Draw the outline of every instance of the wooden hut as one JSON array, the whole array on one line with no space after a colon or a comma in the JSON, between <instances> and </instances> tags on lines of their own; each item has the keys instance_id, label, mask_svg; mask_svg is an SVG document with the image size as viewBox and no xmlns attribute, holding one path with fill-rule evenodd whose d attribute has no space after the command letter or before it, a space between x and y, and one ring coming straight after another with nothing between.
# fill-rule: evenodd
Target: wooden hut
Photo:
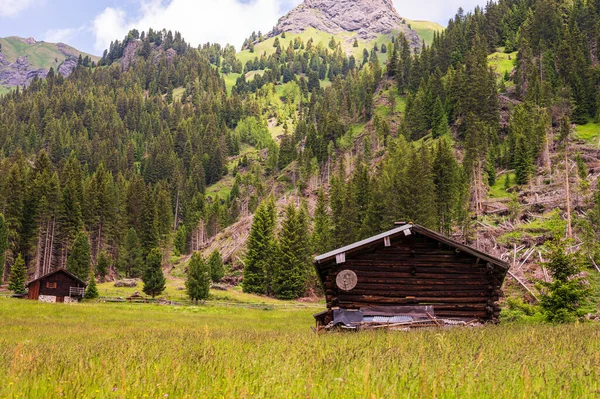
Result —
<instances>
[{"instance_id":1,"label":"wooden hut","mask_svg":"<svg viewBox=\"0 0 600 399\"><path fill-rule=\"evenodd\" d=\"M80 300L83 296L87 284L76 276L64 269L59 269L32 281L27 284L28 290L28 298L34 300L53 303L71 302Z\"/></svg>"},{"instance_id":2,"label":"wooden hut","mask_svg":"<svg viewBox=\"0 0 600 399\"><path fill-rule=\"evenodd\" d=\"M395 229L316 257L314 263L318 277L326 294L327 310L316 315L317 327L329 325L340 311L372 310L374 315L391 316L414 312L426 313L427 309L435 313L435 317L460 320L497 321L500 311L497 301L502 294L501 287L509 267L507 263L418 225L400 224Z\"/></svg>"}]
</instances>

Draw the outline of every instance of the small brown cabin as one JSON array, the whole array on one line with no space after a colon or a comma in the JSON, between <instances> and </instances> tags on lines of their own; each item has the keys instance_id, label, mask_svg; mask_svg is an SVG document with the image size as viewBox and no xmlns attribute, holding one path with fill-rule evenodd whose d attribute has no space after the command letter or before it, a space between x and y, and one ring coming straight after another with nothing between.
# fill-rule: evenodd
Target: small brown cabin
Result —
<instances>
[{"instance_id":1,"label":"small brown cabin","mask_svg":"<svg viewBox=\"0 0 600 399\"><path fill-rule=\"evenodd\" d=\"M71 302L80 300L83 296L87 284L76 276L64 269L59 269L32 281L27 284L28 290L28 298L34 300L53 303Z\"/></svg>"},{"instance_id":2,"label":"small brown cabin","mask_svg":"<svg viewBox=\"0 0 600 399\"><path fill-rule=\"evenodd\" d=\"M322 255L315 258L314 263L318 277L326 294L327 310L315 316L318 326L326 326L334 320L334 313L371 309L377 309L377 314L398 314L401 310L418 307L432 309L436 317L465 320L495 321L499 318L500 309L497 302L502 294L501 287L509 267L507 263L418 225L405 224L387 232Z\"/></svg>"}]
</instances>

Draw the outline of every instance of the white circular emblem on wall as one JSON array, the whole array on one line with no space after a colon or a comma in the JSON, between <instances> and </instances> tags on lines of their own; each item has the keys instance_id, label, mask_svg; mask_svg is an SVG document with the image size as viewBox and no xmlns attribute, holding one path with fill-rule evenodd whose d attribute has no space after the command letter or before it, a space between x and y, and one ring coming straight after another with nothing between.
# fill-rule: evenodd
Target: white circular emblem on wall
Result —
<instances>
[{"instance_id":1,"label":"white circular emblem on wall","mask_svg":"<svg viewBox=\"0 0 600 399\"><path fill-rule=\"evenodd\" d=\"M344 270L337 274L336 281L336 285L341 289L345 291L349 291L355 288L357 284L357 277L356 273L351 270Z\"/></svg>"}]
</instances>

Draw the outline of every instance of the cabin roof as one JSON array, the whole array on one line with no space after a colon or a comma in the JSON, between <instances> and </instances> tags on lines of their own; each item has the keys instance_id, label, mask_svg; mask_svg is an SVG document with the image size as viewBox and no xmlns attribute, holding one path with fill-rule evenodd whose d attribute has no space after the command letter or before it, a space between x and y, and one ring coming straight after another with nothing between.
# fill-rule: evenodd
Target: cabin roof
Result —
<instances>
[{"instance_id":1,"label":"cabin roof","mask_svg":"<svg viewBox=\"0 0 600 399\"><path fill-rule=\"evenodd\" d=\"M318 256L314 258L314 264L321 282L323 281L318 265L332 261L335 261L337 255L350 252L356 252L386 238L401 235L409 235L414 232L420 234L469 254L474 257L479 258L489 263L493 266L500 269L505 273L510 267L508 263L476 249L451 239L422 226L414 224L406 224L383 233L343 247Z\"/></svg>"},{"instance_id":2,"label":"cabin roof","mask_svg":"<svg viewBox=\"0 0 600 399\"><path fill-rule=\"evenodd\" d=\"M28 286L35 282L46 278L58 273L63 273L78 281L80 283L85 286L88 284L70 272L63 268L61 268L42 276L27 283L27 287Z\"/></svg>"}]
</instances>

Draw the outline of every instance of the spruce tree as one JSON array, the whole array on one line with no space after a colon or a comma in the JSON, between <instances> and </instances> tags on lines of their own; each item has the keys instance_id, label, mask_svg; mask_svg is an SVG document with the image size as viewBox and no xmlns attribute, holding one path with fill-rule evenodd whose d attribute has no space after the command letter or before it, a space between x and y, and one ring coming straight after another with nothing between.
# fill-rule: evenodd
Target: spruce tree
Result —
<instances>
[{"instance_id":1,"label":"spruce tree","mask_svg":"<svg viewBox=\"0 0 600 399\"><path fill-rule=\"evenodd\" d=\"M146 259L146 266L142 278L144 284L143 288L143 292L154 298L158 295L162 294L166 287L166 280L163 273L162 266L162 252L158 247L151 250Z\"/></svg>"},{"instance_id":2,"label":"spruce tree","mask_svg":"<svg viewBox=\"0 0 600 399\"><path fill-rule=\"evenodd\" d=\"M318 192L316 208L314 215L314 225L312 237L312 243L313 251L319 254L322 254L333 249L333 244L332 225L331 218L329 213L327 199L324 191L321 187Z\"/></svg>"},{"instance_id":3,"label":"spruce tree","mask_svg":"<svg viewBox=\"0 0 600 399\"><path fill-rule=\"evenodd\" d=\"M16 259L14 265L12 266L9 281L8 289L15 294L19 295L27 293L26 285L27 279L27 271L25 263L20 253Z\"/></svg>"},{"instance_id":4,"label":"spruce tree","mask_svg":"<svg viewBox=\"0 0 600 399\"><path fill-rule=\"evenodd\" d=\"M310 262L308 240L308 229L306 217L302 215L302 210L298 212L293 204L287 206L279 242L279 251L274 272L273 285L274 293L277 298L286 300L300 298L305 292L307 287L308 273L310 266Z\"/></svg>"},{"instance_id":5,"label":"spruce tree","mask_svg":"<svg viewBox=\"0 0 600 399\"><path fill-rule=\"evenodd\" d=\"M551 322L562 323L574 321L578 316L582 316L582 307L585 303L589 292L589 286L582 277L578 277L581 271L578 261L574 255L568 252L566 242L556 242L550 244L550 255L546 267L550 272L554 282L542 284L547 290L542 297L540 303L545 312L546 319Z\"/></svg>"},{"instance_id":6,"label":"spruce tree","mask_svg":"<svg viewBox=\"0 0 600 399\"><path fill-rule=\"evenodd\" d=\"M420 150L413 149L408 166L406 170L406 181L408 184L403 188L403 193L405 208L405 213L402 217L406 220L421 224L426 227L431 228L435 228L437 218L435 205L436 201L436 187L434 182L429 151L424 145Z\"/></svg>"},{"instance_id":7,"label":"spruce tree","mask_svg":"<svg viewBox=\"0 0 600 399\"><path fill-rule=\"evenodd\" d=\"M221 255L218 250L214 250L211 254L208 261L208 265L209 267L211 280L216 283L220 282L224 275L224 268L223 261Z\"/></svg>"},{"instance_id":8,"label":"spruce tree","mask_svg":"<svg viewBox=\"0 0 600 399\"><path fill-rule=\"evenodd\" d=\"M96 281L94 273L90 273L90 280L84 294L84 299L93 300L91 299L96 299L99 297L99 293L97 288Z\"/></svg>"},{"instance_id":9,"label":"spruce tree","mask_svg":"<svg viewBox=\"0 0 600 399\"><path fill-rule=\"evenodd\" d=\"M435 202L437 210L438 230L445 234L451 233L453 223L456 219L457 205L460 195L460 184L459 167L447 139L441 139L436 149L433 165L433 176L436 194L436 200Z\"/></svg>"},{"instance_id":10,"label":"spruce tree","mask_svg":"<svg viewBox=\"0 0 600 399\"><path fill-rule=\"evenodd\" d=\"M95 273L96 275L100 280L102 283L104 280L106 275L108 274L110 266L110 260L107 254L103 251L98 255L96 262Z\"/></svg>"},{"instance_id":11,"label":"spruce tree","mask_svg":"<svg viewBox=\"0 0 600 399\"><path fill-rule=\"evenodd\" d=\"M2 282L4 274L4 268L6 257L6 252L9 248L8 233L8 229L3 215L0 213L0 283Z\"/></svg>"},{"instance_id":12,"label":"spruce tree","mask_svg":"<svg viewBox=\"0 0 600 399\"><path fill-rule=\"evenodd\" d=\"M90 273L91 255L90 245L88 237L86 233L81 230L76 237L71 250L68 256L66 266L67 270L82 280L87 279Z\"/></svg>"},{"instance_id":13,"label":"spruce tree","mask_svg":"<svg viewBox=\"0 0 600 399\"><path fill-rule=\"evenodd\" d=\"M199 252L195 252L192 256L188 265L186 284L187 295L197 304L199 300L204 300L209 297L210 283L210 266L205 261Z\"/></svg>"},{"instance_id":14,"label":"spruce tree","mask_svg":"<svg viewBox=\"0 0 600 399\"><path fill-rule=\"evenodd\" d=\"M432 137L435 138L441 137L449 133L448 118L445 110L441 101L438 96L434 105L432 119Z\"/></svg>"},{"instance_id":15,"label":"spruce tree","mask_svg":"<svg viewBox=\"0 0 600 399\"><path fill-rule=\"evenodd\" d=\"M247 243L247 251L244 272L244 280L242 284L244 292L250 293L263 294L271 292L271 283L273 263L276 250L276 244L274 235L275 223L275 207L273 198L269 198L261 203L255 215Z\"/></svg>"},{"instance_id":16,"label":"spruce tree","mask_svg":"<svg viewBox=\"0 0 600 399\"><path fill-rule=\"evenodd\" d=\"M142 250L141 250L137 234L134 228L130 228L125 237L124 243L120 248L119 262L118 262L120 273L124 273L128 277L140 277L143 271L143 265Z\"/></svg>"}]
</instances>

